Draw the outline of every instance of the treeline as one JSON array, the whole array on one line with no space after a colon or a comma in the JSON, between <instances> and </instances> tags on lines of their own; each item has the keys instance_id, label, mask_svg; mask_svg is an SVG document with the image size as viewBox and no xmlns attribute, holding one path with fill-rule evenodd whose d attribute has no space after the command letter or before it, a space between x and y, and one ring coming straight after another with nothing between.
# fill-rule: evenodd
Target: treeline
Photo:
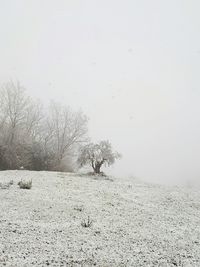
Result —
<instances>
[{"instance_id":1,"label":"treeline","mask_svg":"<svg viewBox=\"0 0 200 267\"><path fill-rule=\"evenodd\" d=\"M75 112L68 107L53 102L46 108L38 101L36 101L29 96L28 96L26 91L19 82L15 83L11 81L0 87L0 169L18 169L22 167L30 170L73 171L73 159L80 144L81 143L87 141L87 133L88 129L87 124L87 117L79 111Z\"/></svg>"}]
</instances>

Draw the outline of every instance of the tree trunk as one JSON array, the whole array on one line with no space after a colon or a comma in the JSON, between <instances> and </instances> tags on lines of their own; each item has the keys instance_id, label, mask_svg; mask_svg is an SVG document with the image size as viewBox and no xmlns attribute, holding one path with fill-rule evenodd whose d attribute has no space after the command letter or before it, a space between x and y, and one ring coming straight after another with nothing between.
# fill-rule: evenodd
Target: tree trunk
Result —
<instances>
[{"instance_id":1,"label":"tree trunk","mask_svg":"<svg viewBox=\"0 0 200 267\"><path fill-rule=\"evenodd\" d=\"M94 173L99 174L100 173L100 169L102 165L103 164L97 163L96 164L94 167Z\"/></svg>"}]
</instances>

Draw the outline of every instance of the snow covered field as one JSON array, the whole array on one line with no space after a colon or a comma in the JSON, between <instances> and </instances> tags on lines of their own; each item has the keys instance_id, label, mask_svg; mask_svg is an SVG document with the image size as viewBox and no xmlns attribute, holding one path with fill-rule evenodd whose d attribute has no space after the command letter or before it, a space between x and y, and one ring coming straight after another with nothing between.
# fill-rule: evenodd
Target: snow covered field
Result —
<instances>
[{"instance_id":1,"label":"snow covered field","mask_svg":"<svg viewBox=\"0 0 200 267\"><path fill-rule=\"evenodd\" d=\"M135 180L114 178L110 180L96 179L89 177L63 173L18 171L2 171L0 175L0 182L4 183L13 180L14 184L8 189L0 189L0 266L22 267L27 266L97 266L101 267L132 266L200 266L200 190L196 188L170 187L143 183ZM19 189L17 183L21 180L33 180L33 186L31 190ZM88 220L88 215L93 224L89 227L82 227L83 222Z\"/></svg>"}]
</instances>

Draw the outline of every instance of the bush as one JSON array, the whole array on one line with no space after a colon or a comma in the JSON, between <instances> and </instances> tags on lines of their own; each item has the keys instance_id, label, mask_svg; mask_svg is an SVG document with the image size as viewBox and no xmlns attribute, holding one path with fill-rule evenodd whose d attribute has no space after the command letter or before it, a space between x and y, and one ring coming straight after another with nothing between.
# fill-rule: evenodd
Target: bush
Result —
<instances>
[{"instance_id":1,"label":"bush","mask_svg":"<svg viewBox=\"0 0 200 267\"><path fill-rule=\"evenodd\" d=\"M31 189L32 187L32 180L30 181L23 181L21 180L18 184L21 190L22 189Z\"/></svg>"}]
</instances>

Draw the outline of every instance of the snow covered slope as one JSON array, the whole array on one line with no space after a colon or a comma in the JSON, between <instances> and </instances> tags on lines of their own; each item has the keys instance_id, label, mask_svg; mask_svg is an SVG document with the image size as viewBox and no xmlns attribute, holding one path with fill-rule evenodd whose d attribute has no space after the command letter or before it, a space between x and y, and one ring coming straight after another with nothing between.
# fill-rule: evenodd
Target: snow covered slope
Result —
<instances>
[{"instance_id":1,"label":"snow covered slope","mask_svg":"<svg viewBox=\"0 0 200 267\"><path fill-rule=\"evenodd\" d=\"M132 266L200 266L200 189L189 188L168 187L143 183L135 180L121 179L106 180L66 173L15 171L0 172L0 183L6 183L13 179L14 183L9 189L0 189L0 266L22 267L27 266L97 266L101 267ZM31 190L19 189L17 183L21 180L33 180L33 186ZM87 222L88 216L92 222L91 227L82 227L83 221Z\"/></svg>"}]
</instances>

